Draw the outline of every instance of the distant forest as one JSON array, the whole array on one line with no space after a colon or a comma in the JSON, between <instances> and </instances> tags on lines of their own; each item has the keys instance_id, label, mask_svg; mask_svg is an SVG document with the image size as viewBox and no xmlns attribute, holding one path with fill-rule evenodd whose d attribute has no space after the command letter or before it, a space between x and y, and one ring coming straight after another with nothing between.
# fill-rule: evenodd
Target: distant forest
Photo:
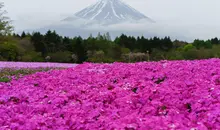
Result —
<instances>
[{"instance_id":1,"label":"distant forest","mask_svg":"<svg viewBox=\"0 0 220 130\"><path fill-rule=\"evenodd\" d=\"M168 37L161 38L155 37L151 38L139 37L136 38L131 36L127 36L124 34L112 40L109 33L102 35L100 33L95 37L91 36L86 39L81 38L80 36L72 38L67 37L63 37L59 35L54 31L49 30L46 34L42 34L38 32L35 32L31 34L23 32L21 35L15 34L0 37L0 61L17 61L40 62L59 62L72 63L95 62L105 62L109 63L114 62L132 62L147 61L170 60L184 60L203 59L217 57L215 58L220 58L220 41L217 37L206 41L197 39L193 43L189 43L177 40L173 41Z\"/></svg>"}]
</instances>

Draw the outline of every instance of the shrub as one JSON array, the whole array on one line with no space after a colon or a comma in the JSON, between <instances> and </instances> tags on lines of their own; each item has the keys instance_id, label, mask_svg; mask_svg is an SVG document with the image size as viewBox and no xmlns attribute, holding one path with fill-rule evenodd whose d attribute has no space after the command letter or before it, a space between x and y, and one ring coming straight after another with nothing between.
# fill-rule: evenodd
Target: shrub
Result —
<instances>
[{"instance_id":1,"label":"shrub","mask_svg":"<svg viewBox=\"0 0 220 130\"><path fill-rule=\"evenodd\" d=\"M72 56L71 52L67 51L61 52L63 51L59 51L59 52L47 54L51 57L51 60L49 61L56 62L63 62L63 63L67 62L71 62L72 60Z\"/></svg>"},{"instance_id":2,"label":"shrub","mask_svg":"<svg viewBox=\"0 0 220 130\"><path fill-rule=\"evenodd\" d=\"M130 53L130 49L128 48L121 48L121 50L122 54L126 54Z\"/></svg>"},{"instance_id":3,"label":"shrub","mask_svg":"<svg viewBox=\"0 0 220 130\"><path fill-rule=\"evenodd\" d=\"M32 59L31 55L27 54L27 55L22 56L22 61L31 62L32 60Z\"/></svg>"},{"instance_id":4,"label":"shrub","mask_svg":"<svg viewBox=\"0 0 220 130\"><path fill-rule=\"evenodd\" d=\"M155 61L164 60L166 59L166 54L168 53L157 49L153 49L151 55L150 56L151 60Z\"/></svg>"},{"instance_id":5,"label":"shrub","mask_svg":"<svg viewBox=\"0 0 220 130\"><path fill-rule=\"evenodd\" d=\"M93 55L88 58L88 61L93 62L104 62L105 56L105 55L104 51L100 50L99 51L95 51Z\"/></svg>"},{"instance_id":6,"label":"shrub","mask_svg":"<svg viewBox=\"0 0 220 130\"><path fill-rule=\"evenodd\" d=\"M167 56L167 60L184 60L184 58L181 51L177 51L173 50L173 51L168 52L166 58Z\"/></svg>"},{"instance_id":7,"label":"shrub","mask_svg":"<svg viewBox=\"0 0 220 130\"><path fill-rule=\"evenodd\" d=\"M183 51L188 51L192 49L195 49L196 47L192 45L194 44L188 44L183 47Z\"/></svg>"},{"instance_id":8,"label":"shrub","mask_svg":"<svg viewBox=\"0 0 220 130\"><path fill-rule=\"evenodd\" d=\"M15 61L18 54L18 48L15 43L9 42L5 42L0 44L0 48L1 56L5 59L11 61Z\"/></svg>"},{"instance_id":9,"label":"shrub","mask_svg":"<svg viewBox=\"0 0 220 130\"><path fill-rule=\"evenodd\" d=\"M123 61L126 62L132 62L147 61L148 59L148 54L146 53L142 53L138 52L140 53L133 53L123 54L122 57Z\"/></svg>"},{"instance_id":10,"label":"shrub","mask_svg":"<svg viewBox=\"0 0 220 130\"><path fill-rule=\"evenodd\" d=\"M41 53L32 51L27 53L21 57L22 61L36 62L40 62L44 61L43 57L41 57Z\"/></svg>"},{"instance_id":11,"label":"shrub","mask_svg":"<svg viewBox=\"0 0 220 130\"><path fill-rule=\"evenodd\" d=\"M76 54L72 54L71 57L73 62L76 63L78 59L77 55Z\"/></svg>"},{"instance_id":12,"label":"shrub","mask_svg":"<svg viewBox=\"0 0 220 130\"><path fill-rule=\"evenodd\" d=\"M6 61L6 59L2 58L4 57L0 55L0 61Z\"/></svg>"}]
</instances>

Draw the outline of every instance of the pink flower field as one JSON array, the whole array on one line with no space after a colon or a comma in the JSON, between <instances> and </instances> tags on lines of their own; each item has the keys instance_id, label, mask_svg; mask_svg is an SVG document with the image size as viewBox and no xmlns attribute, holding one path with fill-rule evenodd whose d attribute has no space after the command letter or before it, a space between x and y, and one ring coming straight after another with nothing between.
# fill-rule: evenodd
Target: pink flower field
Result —
<instances>
[{"instance_id":1,"label":"pink flower field","mask_svg":"<svg viewBox=\"0 0 220 130\"><path fill-rule=\"evenodd\" d=\"M76 66L76 64L59 63L51 63L47 62L49 63L34 62L4 62L0 61L0 69L5 68L36 68L45 67L43 68L47 67L49 68L54 67L58 67L67 68Z\"/></svg>"},{"instance_id":2,"label":"pink flower field","mask_svg":"<svg viewBox=\"0 0 220 130\"><path fill-rule=\"evenodd\" d=\"M220 130L220 59L208 59L210 60L180 61L171 61L149 62L135 63L129 64L125 63L99 64L86 63L70 68L62 70L54 70L47 72L39 72L5 83L0 83L0 130L80 130Z\"/></svg>"}]
</instances>

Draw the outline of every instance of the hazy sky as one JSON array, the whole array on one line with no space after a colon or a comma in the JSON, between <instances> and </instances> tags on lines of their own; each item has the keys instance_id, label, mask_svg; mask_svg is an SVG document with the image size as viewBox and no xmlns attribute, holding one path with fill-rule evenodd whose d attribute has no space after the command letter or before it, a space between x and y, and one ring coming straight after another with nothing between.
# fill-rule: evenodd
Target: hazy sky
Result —
<instances>
[{"instance_id":1,"label":"hazy sky","mask_svg":"<svg viewBox=\"0 0 220 130\"><path fill-rule=\"evenodd\" d=\"M220 16L219 18L220 7L219 9L220 1L218 0L122 0L125 2L154 20L159 24L168 25L163 29L171 29L168 31L173 33L180 32L188 33L188 35L191 35L204 38L207 37L220 36ZM27 28L39 27L51 24L73 14L78 11L93 3L99 0L2 0L5 4L5 8L8 12L8 14L13 21L14 19L14 23L16 30L29 29Z\"/></svg>"}]
</instances>

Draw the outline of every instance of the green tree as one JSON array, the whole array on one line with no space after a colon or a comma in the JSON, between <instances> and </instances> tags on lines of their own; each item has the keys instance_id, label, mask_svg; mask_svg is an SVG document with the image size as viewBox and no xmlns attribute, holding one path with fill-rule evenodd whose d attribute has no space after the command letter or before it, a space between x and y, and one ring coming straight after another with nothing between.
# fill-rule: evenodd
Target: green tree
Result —
<instances>
[{"instance_id":1,"label":"green tree","mask_svg":"<svg viewBox=\"0 0 220 130\"><path fill-rule=\"evenodd\" d=\"M63 50L71 51L71 39L68 37L64 37L63 39L63 43L64 47Z\"/></svg>"},{"instance_id":2,"label":"green tree","mask_svg":"<svg viewBox=\"0 0 220 130\"><path fill-rule=\"evenodd\" d=\"M106 39L107 41L111 41L111 37L109 32L107 32L106 35Z\"/></svg>"},{"instance_id":3,"label":"green tree","mask_svg":"<svg viewBox=\"0 0 220 130\"><path fill-rule=\"evenodd\" d=\"M116 60L121 58L122 52L121 47L117 45L113 44L115 45L113 45L110 47L109 48L107 51L107 55L108 57Z\"/></svg>"},{"instance_id":4,"label":"green tree","mask_svg":"<svg viewBox=\"0 0 220 130\"><path fill-rule=\"evenodd\" d=\"M167 51L171 49L172 49L173 45L173 43L170 38L171 37L165 37L165 38L160 41L162 41L161 44L162 45L160 45L162 50Z\"/></svg>"},{"instance_id":5,"label":"green tree","mask_svg":"<svg viewBox=\"0 0 220 130\"><path fill-rule=\"evenodd\" d=\"M61 36L60 36L54 31L50 31L51 30L47 31L47 32L44 37L44 40L47 47L47 51L53 53L57 51L60 51L61 49L61 43L62 39Z\"/></svg>"},{"instance_id":6,"label":"green tree","mask_svg":"<svg viewBox=\"0 0 220 130\"><path fill-rule=\"evenodd\" d=\"M59 52L51 53L47 54L51 57L51 60L49 61L56 62L60 62L64 63L67 62L71 62L72 58L71 52L65 51L57 51Z\"/></svg>"},{"instance_id":7,"label":"green tree","mask_svg":"<svg viewBox=\"0 0 220 130\"><path fill-rule=\"evenodd\" d=\"M216 37L211 39L211 44L219 44L220 42L218 38Z\"/></svg>"},{"instance_id":8,"label":"green tree","mask_svg":"<svg viewBox=\"0 0 220 130\"><path fill-rule=\"evenodd\" d=\"M188 44L184 46L183 49L184 51L188 51L192 49L195 49L195 45L194 47L193 44Z\"/></svg>"},{"instance_id":9,"label":"green tree","mask_svg":"<svg viewBox=\"0 0 220 130\"><path fill-rule=\"evenodd\" d=\"M25 38L26 37L26 33L23 31L21 35L21 38Z\"/></svg>"},{"instance_id":10,"label":"green tree","mask_svg":"<svg viewBox=\"0 0 220 130\"><path fill-rule=\"evenodd\" d=\"M4 4L2 3L0 3L0 35L3 36L10 34L13 30L13 25L12 27L11 22L9 18L10 17L5 16L6 12L7 13L4 9L3 11Z\"/></svg>"},{"instance_id":11,"label":"green tree","mask_svg":"<svg viewBox=\"0 0 220 130\"><path fill-rule=\"evenodd\" d=\"M205 41L204 46L204 48L209 49L213 48L212 47L212 44L210 40L206 40L208 41Z\"/></svg>"},{"instance_id":12,"label":"green tree","mask_svg":"<svg viewBox=\"0 0 220 130\"><path fill-rule=\"evenodd\" d=\"M116 44L122 47L127 48L128 48L132 51L136 49L137 49L136 43L136 39L133 37L129 36L129 37L124 34L122 34L117 40L117 42L115 39Z\"/></svg>"},{"instance_id":13,"label":"green tree","mask_svg":"<svg viewBox=\"0 0 220 130\"><path fill-rule=\"evenodd\" d=\"M1 43L0 46L0 55L5 59L9 61L16 61L18 54L18 48L15 43L7 42L3 42L5 43Z\"/></svg>"},{"instance_id":14,"label":"green tree","mask_svg":"<svg viewBox=\"0 0 220 130\"><path fill-rule=\"evenodd\" d=\"M193 44L197 49L204 48L212 48L212 45L210 40L205 41L203 40L195 39L197 40L194 40Z\"/></svg>"},{"instance_id":15,"label":"green tree","mask_svg":"<svg viewBox=\"0 0 220 130\"><path fill-rule=\"evenodd\" d=\"M82 63L82 62L86 61L87 57L87 52L84 45L83 46L83 41L81 37L77 37L79 38L76 38L76 43L74 48L75 52L76 56L77 54L78 59L78 63Z\"/></svg>"},{"instance_id":16,"label":"green tree","mask_svg":"<svg viewBox=\"0 0 220 130\"><path fill-rule=\"evenodd\" d=\"M128 48L121 48L121 50L122 54L126 54L130 53L130 49Z\"/></svg>"},{"instance_id":17,"label":"green tree","mask_svg":"<svg viewBox=\"0 0 220 130\"><path fill-rule=\"evenodd\" d=\"M41 53L33 51L30 51L28 52L21 57L22 62L23 61L25 61L28 62L26 61L31 62L43 62L44 60L42 56L41 57Z\"/></svg>"},{"instance_id":18,"label":"green tree","mask_svg":"<svg viewBox=\"0 0 220 130\"><path fill-rule=\"evenodd\" d=\"M186 42L177 40L174 40L173 43L173 49L177 49L181 48L189 43Z\"/></svg>"},{"instance_id":19,"label":"green tree","mask_svg":"<svg viewBox=\"0 0 220 130\"><path fill-rule=\"evenodd\" d=\"M32 34L31 41L33 44L35 48L35 51L43 53L42 54L42 56L45 56L47 52L46 44L45 44L44 40L44 36L39 32L35 32Z\"/></svg>"},{"instance_id":20,"label":"green tree","mask_svg":"<svg viewBox=\"0 0 220 130\"><path fill-rule=\"evenodd\" d=\"M104 39L100 32L98 32L97 39L98 40L103 40Z\"/></svg>"}]
</instances>

